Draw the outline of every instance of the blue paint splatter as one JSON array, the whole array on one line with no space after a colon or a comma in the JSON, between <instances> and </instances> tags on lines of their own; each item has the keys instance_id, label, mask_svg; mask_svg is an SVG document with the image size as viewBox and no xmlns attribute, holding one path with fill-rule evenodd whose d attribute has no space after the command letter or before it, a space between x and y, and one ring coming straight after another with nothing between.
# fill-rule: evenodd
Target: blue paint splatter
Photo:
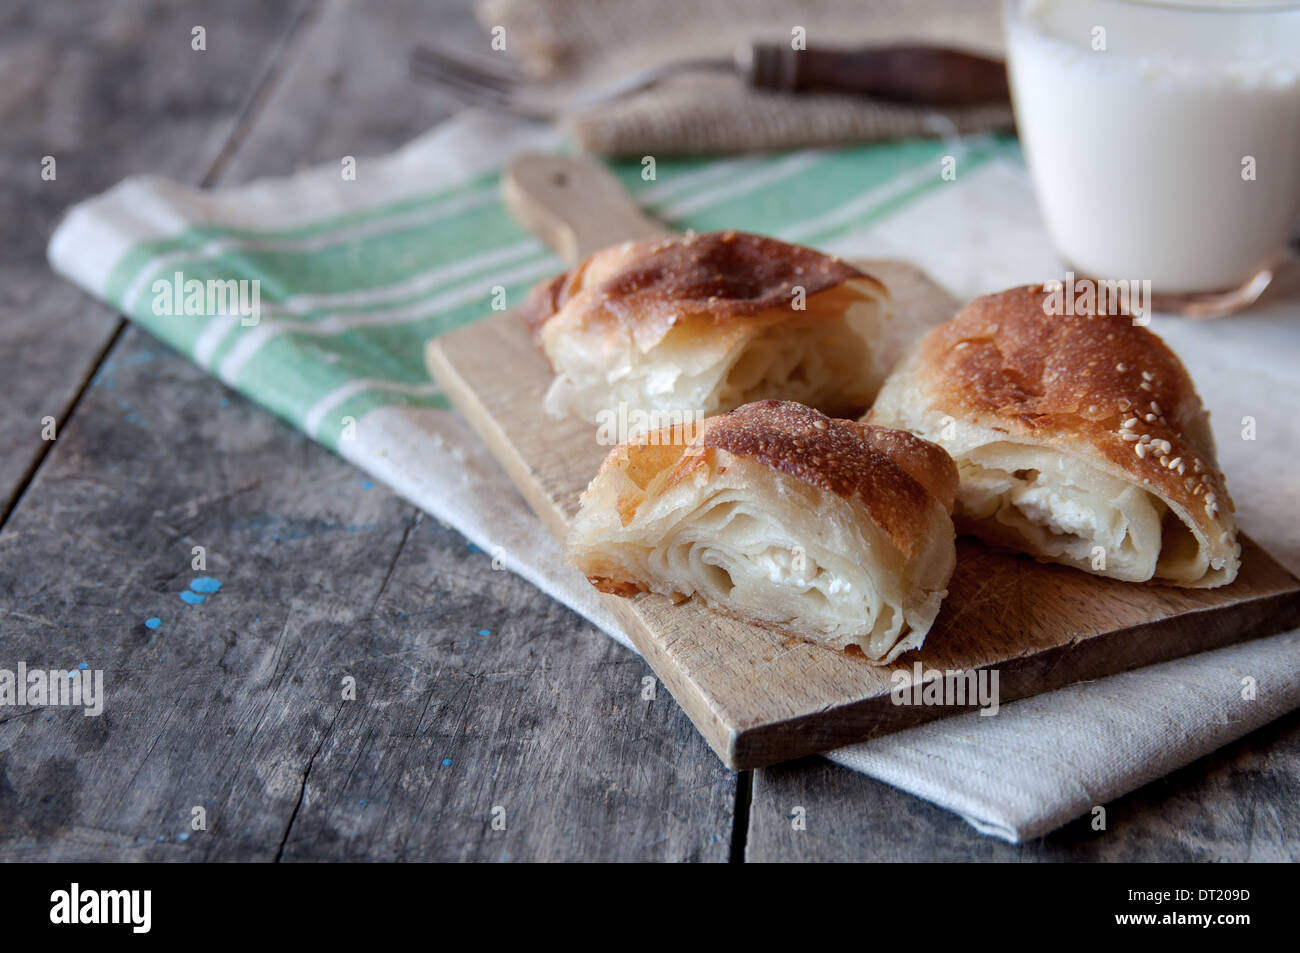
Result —
<instances>
[{"instance_id":1,"label":"blue paint splatter","mask_svg":"<svg viewBox=\"0 0 1300 953\"><path fill-rule=\"evenodd\" d=\"M374 485L372 481L366 480L361 483L361 487L367 490L372 489Z\"/></svg>"},{"instance_id":2,"label":"blue paint splatter","mask_svg":"<svg viewBox=\"0 0 1300 953\"><path fill-rule=\"evenodd\" d=\"M83 662L78 665L78 670L85 670L89 668L88 663Z\"/></svg>"},{"instance_id":3,"label":"blue paint splatter","mask_svg":"<svg viewBox=\"0 0 1300 953\"><path fill-rule=\"evenodd\" d=\"M442 761L442 765L447 767L452 766L453 760L449 758L446 758Z\"/></svg>"},{"instance_id":4,"label":"blue paint splatter","mask_svg":"<svg viewBox=\"0 0 1300 953\"><path fill-rule=\"evenodd\" d=\"M469 551L473 553L483 553L484 551L474 543L471 542L467 543Z\"/></svg>"},{"instance_id":5,"label":"blue paint splatter","mask_svg":"<svg viewBox=\"0 0 1300 953\"><path fill-rule=\"evenodd\" d=\"M70 679L74 678L78 672L72 671L67 674L67 678Z\"/></svg>"},{"instance_id":6,"label":"blue paint splatter","mask_svg":"<svg viewBox=\"0 0 1300 953\"><path fill-rule=\"evenodd\" d=\"M480 629L478 633L479 636L489 636L492 632L488 629Z\"/></svg>"},{"instance_id":7,"label":"blue paint splatter","mask_svg":"<svg viewBox=\"0 0 1300 953\"><path fill-rule=\"evenodd\" d=\"M184 832L179 834L177 838L180 842L185 842L189 840L190 836L189 832Z\"/></svg>"},{"instance_id":8,"label":"blue paint splatter","mask_svg":"<svg viewBox=\"0 0 1300 953\"><path fill-rule=\"evenodd\" d=\"M159 628L162 623L160 618L156 617L152 617L144 621L144 625L151 630L155 630Z\"/></svg>"},{"instance_id":9,"label":"blue paint splatter","mask_svg":"<svg viewBox=\"0 0 1300 953\"><path fill-rule=\"evenodd\" d=\"M205 596L188 591L182 591L179 595L180 599L190 605L197 605L205 602Z\"/></svg>"},{"instance_id":10,"label":"blue paint splatter","mask_svg":"<svg viewBox=\"0 0 1300 953\"><path fill-rule=\"evenodd\" d=\"M203 576L195 579L190 583L190 587L193 591L201 593L210 594L215 593L221 589L222 585L221 581L212 577Z\"/></svg>"}]
</instances>

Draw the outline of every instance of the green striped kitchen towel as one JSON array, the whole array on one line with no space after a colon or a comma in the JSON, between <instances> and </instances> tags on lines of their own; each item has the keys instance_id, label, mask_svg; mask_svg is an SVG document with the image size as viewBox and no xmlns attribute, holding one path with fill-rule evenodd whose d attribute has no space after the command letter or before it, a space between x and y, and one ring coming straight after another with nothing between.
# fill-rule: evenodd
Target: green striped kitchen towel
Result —
<instances>
[{"instance_id":1,"label":"green striped kitchen towel","mask_svg":"<svg viewBox=\"0 0 1300 953\"><path fill-rule=\"evenodd\" d=\"M422 357L425 340L487 313L497 285L515 302L533 282L560 269L562 263L510 220L496 197L497 172L519 150L560 148L552 133L501 118L468 113L386 157L335 163L288 178L202 192L149 177L131 179L70 210L49 244L53 267L231 385L336 451L622 641L626 638L481 445L427 376ZM827 754L832 759L958 812L980 830L1010 840L1040 835L1102 802L1208 751L1300 703L1300 639L1291 634L1015 702L994 718L960 715ZM1054 265L1014 145L1003 139L892 143L711 161L661 160L650 180L637 161L613 169L647 209L678 229L743 228L850 254L909 257L968 294L1038 277ZM1233 667L1289 678L1283 690L1234 708ZM1171 741L1169 725L1184 726L1183 735ZM943 174L956 161L960 182Z\"/></svg>"},{"instance_id":2,"label":"green striped kitchen towel","mask_svg":"<svg viewBox=\"0 0 1300 953\"><path fill-rule=\"evenodd\" d=\"M151 178L131 179L73 211L50 245L51 261L61 272L236 388L334 450L349 433L342 424L386 407L446 409L447 403L427 377L420 358L422 341L486 314L497 286L516 301L532 283L563 268L562 263L511 220L496 197L500 164L519 148L552 146L549 136L511 126L516 135L489 137L490 147L455 148L466 141L463 123L427 135L388 157L319 168L300 176L203 193ZM679 229L737 228L815 245L863 226L942 183L940 161L948 147L932 140L836 151L808 151L714 162L662 160L649 180L638 162L614 167L621 180L651 212ZM965 168L985 160L997 146L991 139L966 147ZM191 282L206 286L193 299Z\"/></svg>"},{"instance_id":3,"label":"green striped kitchen towel","mask_svg":"<svg viewBox=\"0 0 1300 953\"><path fill-rule=\"evenodd\" d=\"M51 240L48 254L55 269L228 383L462 532L512 569L566 602L627 644L617 626L586 586L577 587L547 537L500 476L426 372L422 357L425 340L489 313L496 287L516 302L535 281L563 269L563 263L511 219L496 195L499 169L521 150L558 150L561 140L550 131L481 113L466 113L386 157L341 160L294 176L203 192L151 177L132 178L71 210ZM932 140L706 161L663 159L652 171L641 162L618 164L613 171L650 211L678 229L741 228L813 244L852 232L944 184L940 160L957 148L967 170L1010 148L1005 141L981 137L952 145Z\"/></svg>"}]
</instances>

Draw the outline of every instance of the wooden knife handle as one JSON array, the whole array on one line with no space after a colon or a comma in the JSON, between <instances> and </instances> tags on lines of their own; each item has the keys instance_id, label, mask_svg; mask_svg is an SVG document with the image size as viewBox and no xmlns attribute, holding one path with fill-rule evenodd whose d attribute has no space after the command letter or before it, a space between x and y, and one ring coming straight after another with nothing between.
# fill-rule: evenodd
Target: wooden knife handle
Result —
<instances>
[{"instance_id":1,"label":"wooden knife handle","mask_svg":"<svg viewBox=\"0 0 1300 953\"><path fill-rule=\"evenodd\" d=\"M570 264L597 250L625 240L669 234L669 228L646 215L612 174L593 160L583 157L525 153L513 160L503 173L501 180L502 197L512 216Z\"/></svg>"},{"instance_id":2,"label":"wooden knife handle","mask_svg":"<svg viewBox=\"0 0 1300 953\"><path fill-rule=\"evenodd\" d=\"M956 50L927 46L891 46L850 49L792 49L788 44L774 43L743 48L737 57L749 83L758 88L789 91L826 90L849 92L896 102L936 106L966 105L1010 99L1004 62Z\"/></svg>"}]
</instances>

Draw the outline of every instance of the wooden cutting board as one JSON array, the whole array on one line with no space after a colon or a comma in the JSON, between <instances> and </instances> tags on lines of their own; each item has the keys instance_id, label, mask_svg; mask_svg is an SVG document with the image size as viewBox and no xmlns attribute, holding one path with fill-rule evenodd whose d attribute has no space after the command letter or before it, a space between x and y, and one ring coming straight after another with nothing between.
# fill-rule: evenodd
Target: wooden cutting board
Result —
<instances>
[{"instance_id":1,"label":"wooden cutting board","mask_svg":"<svg viewBox=\"0 0 1300 953\"><path fill-rule=\"evenodd\" d=\"M848 744L964 710L953 706L896 705L890 695L900 671L910 684L918 661L925 671L997 669L1001 702L1300 626L1300 583L1254 543L1243 538L1243 569L1232 586L1211 590L1189 590L1121 583L991 550L974 540L959 537L957 566L943 608L922 649L904 655L887 667L714 614L694 600L677 605L651 593L627 600L602 595L637 647L727 766L753 768ZM429 369L455 406L464 414L549 529L563 540L583 490L609 448L596 443L594 427L578 420L552 420L540 406L552 375L516 316L506 311L430 341L426 355ZM503 176L503 194L514 213L569 261L612 242L665 231L635 208L617 182L599 167L582 159L524 156ZM858 264L887 284L899 308L921 328L948 319L958 303L915 268L898 262L870 261Z\"/></svg>"}]
</instances>

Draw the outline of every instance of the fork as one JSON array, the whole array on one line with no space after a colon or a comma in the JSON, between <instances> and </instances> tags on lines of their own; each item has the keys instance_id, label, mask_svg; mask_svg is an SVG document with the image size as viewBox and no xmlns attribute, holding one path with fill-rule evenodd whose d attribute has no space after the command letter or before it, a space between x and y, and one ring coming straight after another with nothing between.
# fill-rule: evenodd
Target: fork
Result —
<instances>
[{"instance_id":1,"label":"fork","mask_svg":"<svg viewBox=\"0 0 1300 953\"><path fill-rule=\"evenodd\" d=\"M418 47L411 53L410 68L415 77L443 87L464 102L535 119L547 119L599 105L642 90L680 73L705 71L737 73L753 88L792 92L825 89L868 95L897 102L928 105L963 105L1008 99L1005 67L1001 61L955 50L928 46L897 46L838 49L795 50L785 43L757 43L740 46L732 57L682 59L645 68L599 83L535 82L507 65L489 66L485 61L425 46Z\"/></svg>"}]
</instances>

